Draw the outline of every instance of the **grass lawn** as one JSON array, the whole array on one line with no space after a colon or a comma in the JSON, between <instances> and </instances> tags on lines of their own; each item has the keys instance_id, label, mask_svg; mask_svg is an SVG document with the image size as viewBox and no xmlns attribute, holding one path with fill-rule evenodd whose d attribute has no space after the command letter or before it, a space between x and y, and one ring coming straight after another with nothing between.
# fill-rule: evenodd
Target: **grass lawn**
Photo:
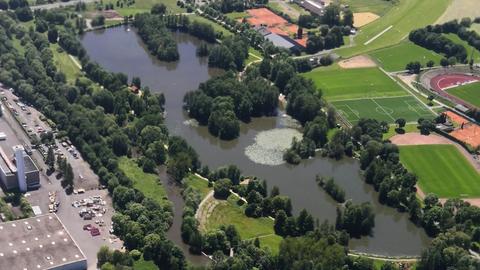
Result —
<instances>
[{"instance_id":1,"label":"grass lawn","mask_svg":"<svg viewBox=\"0 0 480 270\"><path fill-rule=\"evenodd\" d=\"M383 139L385 140L389 139L394 136L398 134L396 131L397 125L395 124L393 124L389 126L389 129L387 133L383 134ZM407 123L403 129L405 133L418 132L418 124L414 123Z\"/></svg>"},{"instance_id":2,"label":"grass lawn","mask_svg":"<svg viewBox=\"0 0 480 270\"><path fill-rule=\"evenodd\" d=\"M198 191L202 197L203 198L213 189L210 187L208 187L208 182L203 179L201 179L197 176L193 174L189 174L186 178L183 179L184 184Z\"/></svg>"},{"instance_id":3,"label":"grass lawn","mask_svg":"<svg viewBox=\"0 0 480 270\"><path fill-rule=\"evenodd\" d=\"M221 201L220 204L215 207L208 219L206 226L207 230L213 230L217 229L222 225L229 225L233 223L241 236L242 240L252 239L259 237L261 245L269 246L274 253L278 253L278 245L282 238L274 233L273 227L274 221L269 218L264 217L262 218L252 218L248 217L244 214L245 206L239 206L237 203L238 197L232 195L225 201Z\"/></svg>"},{"instance_id":4,"label":"grass lawn","mask_svg":"<svg viewBox=\"0 0 480 270\"><path fill-rule=\"evenodd\" d=\"M453 88L447 90L448 93L453 95L479 108L480 108L480 82L476 82L474 83L473 83Z\"/></svg>"},{"instance_id":5,"label":"grass lawn","mask_svg":"<svg viewBox=\"0 0 480 270\"><path fill-rule=\"evenodd\" d=\"M372 98L349 100L333 101L332 103L340 114L344 116L352 125L362 118L371 118L390 123L394 123L396 119L403 118L408 122L416 122L420 117L427 118L433 118L434 115L427 107L412 96L401 96L403 97L381 98Z\"/></svg>"},{"instance_id":6,"label":"grass lawn","mask_svg":"<svg viewBox=\"0 0 480 270\"><path fill-rule=\"evenodd\" d=\"M263 58L261 52L251 47L249 47L249 57L246 59L245 64L248 65L249 63L261 61Z\"/></svg>"},{"instance_id":7,"label":"grass lawn","mask_svg":"<svg viewBox=\"0 0 480 270\"><path fill-rule=\"evenodd\" d=\"M210 20L201 16L197 15L191 15L187 17L192 21L196 21L209 24L214 28L215 32L219 32L223 33L223 36L230 36L234 34L227 29L217 23Z\"/></svg>"},{"instance_id":8,"label":"grass lawn","mask_svg":"<svg viewBox=\"0 0 480 270\"><path fill-rule=\"evenodd\" d=\"M119 1L124 3L123 8L116 6L117 0L106 0L102 2L105 4L110 3L114 3L115 9L121 16L125 16L134 15L137 13L150 12L150 10L154 4L161 3L165 4L167 7L167 12L174 13L178 13L185 12L185 9L180 8L176 5L177 1L175 0L135 0L133 5L127 6L128 1L122 0Z\"/></svg>"},{"instance_id":9,"label":"grass lawn","mask_svg":"<svg viewBox=\"0 0 480 270\"><path fill-rule=\"evenodd\" d=\"M135 161L126 157L121 157L119 160L119 167L122 172L133 182L133 187L141 191L145 196L153 199L161 205L165 205L166 203L170 203L167 197L166 192L160 181L158 176L154 174L146 173L135 163Z\"/></svg>"},{"instance_id":10,"label":"grass lawn","mask_svg":"<svg viewBox=\"0 0 480 270\"><path fill-rule=\"evenodd\" d=\"M447 9L443 15L438 19L437 23L443 23L455 19L459 20L464 17L469 17L473 19L476 17L480 16L480 10L478 4L479 4L478 0L455 0Z\"/></svg>"},{"instance_id":11,"label":"grass lawn","mask_svg":"<svg viewBox=\"0 0 480 270\"><path fill-rule=\"evenodd\" d=\"M466 49L468 54L468 58L469 60L472 56L476 64L477 63L480 62L480 52L473 47L468 44L468 42L461 39L455 34L452 33L448 34L444 34L445 36L454 42L454 43L463 45Z\"/></svg>"},{"instance_id":12,"label":"grass lawn","mask_svg":"<svg viewBox=\"0 0 480 270\"><path fill-rule=\"evenodd\" d=\"M470 30L472 30L478 33L479 35L480 33L480 24L476 23L474 24L472 24L470 28Z\"/></svg>"},{"instance_id":13,"label":"grass lawn","mask_svg":"<svg viewBox=\"0 0 480 270\"><path fill-rule=\"evenodd\" d=\"M371 12L376 14L380 16L382 16L386 13L393 7L395 6L394 1L376 0L341 0L340 2L345 5L349 5L351 10L354 12Z\"/></svg>"},{"instance_id":14,"label":"grass lawn","mask_svg":"<svg viewBox=\"0 0 480 270\"><path fill-rule=\"evenodd\" d=\"M355 38L356 46L348 48L341 48L335 51L342 56L347 57L376 50L382 48L396 44L408 36L410 31L433 23L441 16L448 6L453 0L399 0L397 4L377 20L363 27ZM392 28L368 44L364 44L386 29L392 25ZM370 2L373 0L363 0ZM356 0L354 2L360 2Z\"/></svg>"},{"instance_id":15,"label":"grass lawn","mask_svg":"<svg viewBox=\"0 0 480 270\"><path fill-rule=\"evenodd\" d=\"M418 176L418 183L423 191L427 194L434 193L443 198L470 197L480 197L480 175L454 145L418 145L416 146L400 146L400 159L407 169Z\"/></svg>"},{"instance_id":16,"label":"grass lawn","mask_svg":"<svg viewBox=\"0 0 480 270\"><path fill-rule=\"evenodd\" d=\"M59 70L63 72L66 76L68 82L73 83L80 76L81 72L81 71L66 52L62 50L62 52L58 52L60 48L58 44L51 44L50 47L53 54L54 61Z\"/></svg>"},{"instance_id":17,"label":"grass lawn","mask_svg":"<svg viewBox=\"0 0 480 270\"><path fill-rule=\"evenodd\" d=\"M225 14L228 18L236 20L240 19L244 19L243 18L248 16L248 13L244 11L245 12L233 12L226 14Z\"/></svg>"},{"instance_id":18,"label":"grass lawn","mask_svg":"<svg viewBox=\"0 0 480 270\"><path fill-rule=\"evenodd\" d=\"M376 60L378 64L382 66L385 70L390 71L397 71L404 70L407 63L414 61L419 61L424 67L429 60L433 60L437 66L443 57L443 56L434 52L414 44L412 42L406 41L393 46L381 49L370 53L370 56Z\"/></svg>"},{"instance_id":19,"label":"grass lawn","mask_svg":"<svg viewBox=\"0 0 480 270\"><path fill-rule=\"evenodd\" d=\"M145 261L143 257L143 255L139 260L134 262L134 266L133 264L135 270L159 270L159 268L152 262L154 261Z\"/></svg>"},{"instance_id":20,"label":"grass lawn","mask_svg":"<svg viewBox=\"0 0 480 270\"><path fill-rule=\"evenodd\" d=\"M360 68L356 69L332 69L328 70L322 69L315 69L308 73L304 73L305 77L310 78L315 82L316 86L322 90L325 97L328 101L332 101L346 99L362 98L381 97L406 95L407 93L398 85L378 68Z\"/></svg>"}]
</instances>

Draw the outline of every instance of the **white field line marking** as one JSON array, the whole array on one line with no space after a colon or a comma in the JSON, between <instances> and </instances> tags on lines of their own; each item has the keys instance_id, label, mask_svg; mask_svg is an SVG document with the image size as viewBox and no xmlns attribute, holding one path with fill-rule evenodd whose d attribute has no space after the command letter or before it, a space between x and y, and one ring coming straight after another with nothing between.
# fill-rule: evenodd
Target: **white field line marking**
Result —
<instances>
[{"instance_id":1,"label":"white field line marking","mask_svg":"<svg viewBox=\"0 0 480 270\"><path fill-rule=\"evenodd\" d=\"M389 30L394 26L392 25L391 25L381 32L366 42L365 41L364 45L368 45L369 44L375 40Z\"/></svg>"},{"instance_id":2,"label":"white field line marking","mask_svg":"<svg viewBox=\"0 0 480 270\"><path fill-rule=\"evenodd\" d=\"M395 123L395 119L391 116L391 114L387 112L384 108L373 99L371 99L378 107L384 111L387 116L389 116Z\"/></svg>"}]
</instances>

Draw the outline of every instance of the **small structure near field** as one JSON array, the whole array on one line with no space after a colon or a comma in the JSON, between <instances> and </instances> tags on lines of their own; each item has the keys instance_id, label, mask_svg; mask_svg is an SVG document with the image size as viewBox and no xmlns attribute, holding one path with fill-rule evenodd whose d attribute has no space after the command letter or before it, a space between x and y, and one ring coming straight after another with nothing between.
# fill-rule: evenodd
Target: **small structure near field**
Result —
<instances>
[{"instance_id":1,"label":"small structure near field","mask_svg":"<svg viewBox=\"0 0 480 270\"><path fill-rule=\"evenodd\" d=\"M289 22L266 8L260 8L256 9L251 9L246 12L250 15L244 19L267 39L271 41L276 46L285 48L286 46L290 49L296 47L306 47L307 37L303 33L301 38L298 38L299 27L297 25L289 23Z\"/></svg>"}]
</instances>

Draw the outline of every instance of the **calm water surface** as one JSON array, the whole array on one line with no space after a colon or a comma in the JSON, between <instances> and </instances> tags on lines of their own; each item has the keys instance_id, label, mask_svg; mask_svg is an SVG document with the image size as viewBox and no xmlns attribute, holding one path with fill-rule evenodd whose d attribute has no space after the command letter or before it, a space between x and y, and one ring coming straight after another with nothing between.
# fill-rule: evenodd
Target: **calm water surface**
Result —
<instances>
[{"instance_id":1,"label":"calm water surface","mask_svg":"<svg viewBox=\"0 0 480 270\"><path fill-rule=\"evenodd\" d=\"M245 153L245 149L255 143L255 138L259 133L275 129L292 127L292 121L283 116L254 119L250 124L242 124L240 137L236 140L225 142L211 136L206 127L199 127L193 124L182 109L183 97L186 92L197 88L198 84L221 72L219 70L208 68L206 59L196 57L195 52L200 40L180 32L175 34L181 59L173 64L159 61L150 55L134 31L127 31L122 27L94 32L88 32L82 38L82 42L90 57L110 71L126 73L129 77L140 76L143 86L149 86L152 91L165 93L166 100L166 123L171 134L176 134L184 137L200 156L202 163L214 168L227 164L236 164L245 175L254 175L266 179L269 187L278 186L281 192L291 198L295 213L305 208L320 221L327 220L335 222L337 204L316 185L315 178L317 174L334 177L337 183L344 188L347 197L356 202L372 202L376 215L375 219L376 225L371 236L351 240L350 248L358 251L386 255L419 255L422 249L429 243L429 239L421 228L414 226L409 220L407 214L399 213L393 209L379 204L377 194L372 187L364 183L361 177L358 162L352 159L345 159L338 161L318 157L304 161L298 166L283 164L273 166L254 162ZM171 190L171 183L169 189L170 199L174 200L176 218L168 236L182 247L179 230L181 219L182 203L178 191Z\"/></svg>"}]
</instances>

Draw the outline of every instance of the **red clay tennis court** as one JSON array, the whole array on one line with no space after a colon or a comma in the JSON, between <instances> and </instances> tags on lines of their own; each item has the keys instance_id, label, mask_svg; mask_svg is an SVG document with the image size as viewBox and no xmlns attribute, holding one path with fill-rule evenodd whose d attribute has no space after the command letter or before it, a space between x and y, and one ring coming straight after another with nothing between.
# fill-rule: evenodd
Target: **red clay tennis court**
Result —
<instances>
[{"instance_id":1,"label":"red clay tennis court","mask_svg":"<svg viewBox=\"0 0 480 270\"><path fill-rule=\"evenodd\" d=\"M298 28L297 24L292 24L283 18L277 15L268 9L266 8L260 8L256 9L250 9L246 11L249 15L246 19L249 24L255 26L265 26L272 32L279 35L291 37L293 35L297 34ZM307 39L305 35L300 39L294 39L297 43L305 47Z\"/></svg>"},{"instance_id":2,"label":"red clay tennis court","mask_svg":"<svg viewBox=\"0 0 480 270\"><path fill-rule=\"evenodd\" d=\"M475 82L480 81L480 78L472 75L462 74L442 74L444 75L439 75L432 78L430 82L430 86L436 91L443 90L466 84Z\"/></svg>"},{"instance_id":3,"label":"red clay tennis court","mask_svg":"<svg viewBox=\"0 0 480 270\"><path fill-rule=\"evenodd\" d=\"M470 145L475 148L480 146L480 126L457 114L450 111L444 112L450 120L460 126L450 133L450 135Z\"/></svg>"}]
</instances>

